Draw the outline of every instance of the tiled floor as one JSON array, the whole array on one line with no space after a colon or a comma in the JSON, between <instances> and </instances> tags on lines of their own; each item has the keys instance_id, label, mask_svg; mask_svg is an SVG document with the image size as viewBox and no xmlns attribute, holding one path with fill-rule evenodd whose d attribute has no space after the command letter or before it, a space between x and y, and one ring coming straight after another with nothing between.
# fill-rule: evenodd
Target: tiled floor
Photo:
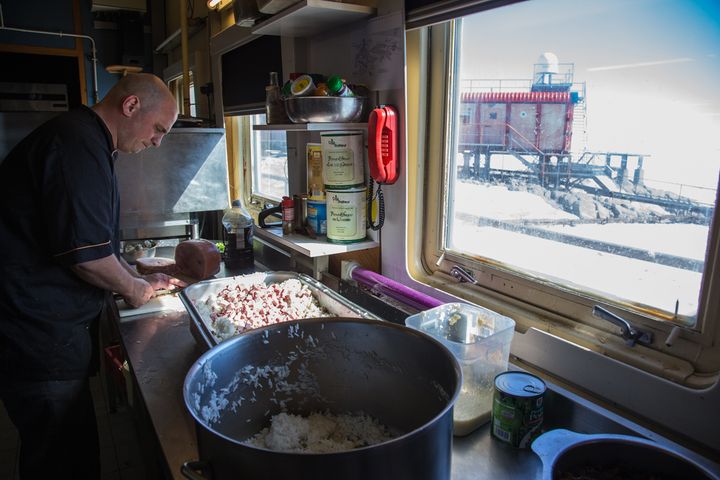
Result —
<instances>
[{"instance_id":1,"label":"tiled floor","mask_svg":"<svg viewBox=\"0 0 720 480\"><path fill-rule=\"evenodd\" d=\"M100 377L93 377L90 382L94 400L100 442L102 474L101 480L144 480L150 478L149 469L143 456L140 438L132 409L124 402L120 402L114 412L109 413L105 389L101 387ZM15 464L18 451L18 438L16 430L10 421L4 408L0 401L0 480L16 480Z\"/></svg>"}]
</instances>

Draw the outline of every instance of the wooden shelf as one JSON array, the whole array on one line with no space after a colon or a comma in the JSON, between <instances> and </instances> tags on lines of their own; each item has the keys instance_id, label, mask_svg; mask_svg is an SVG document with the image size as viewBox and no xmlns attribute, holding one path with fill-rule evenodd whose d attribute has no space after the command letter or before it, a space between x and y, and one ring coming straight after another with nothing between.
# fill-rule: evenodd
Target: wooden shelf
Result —
<instances>
[{"instance_id":1,"label":"wooden shelf","mask_svg":"<svg viewBox=\"0 0 720 480\"><path fill-rule=\"evenodd\" d=\"M284 124L262 125L254 125L253 130L269 130L292 131L326 131L349 130L367 130L367 123L307 123L305 124Z\"/></svg>"},{"instance_id":2,"label":"wooden shelf","mask_svg":"<svg viewBox=\"0 0 720 480\"><path fill-rule=\"evenodd\" d=\"M312 258L368 249L375 248L380 245L374 241L364 241L355 243L343 244L337 244L328 242L325 236L321 236L316 239L312 239L306 236L297 234L283 235L281 227L261 228L257 227L254 231L256 236L265 240L278 243L292 250Z\"/></svg>"},{"instance_id":3,"label":"wooden shelf","mask_svg":"<svg viewBox=\"0 0 720 480\"><path fill-rule=\"evenodd\" d=\"M252 27L252 33L259 35L271 35L291 37L308 37L342 25L357 21L375 14L376 9L368 6L352 4L323 0L304 0L279 12L268 19Z\"/></svg>"}]
</instances>

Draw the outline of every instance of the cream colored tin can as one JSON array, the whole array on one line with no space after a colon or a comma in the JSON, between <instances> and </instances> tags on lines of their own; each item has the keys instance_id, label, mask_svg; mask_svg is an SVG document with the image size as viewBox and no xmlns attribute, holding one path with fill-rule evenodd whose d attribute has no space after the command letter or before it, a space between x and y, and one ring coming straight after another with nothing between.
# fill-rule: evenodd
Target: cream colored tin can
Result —
<instances>
[{"instance_id":1,"label":"cream colored tin can","mask_svg":"<svg viewBox=\"0 0 720 480\"><path fill-rule=\"evenodd\" d=\"M327 219L327 240L334 243L352 243L361 241L366 238L366 187L360 187L341 189L334 189L326 185Z\"/></svg>"},{"instance_id":2,"label":"cream colored tin can","mask_svg":"<svg viewBox=\"0 0 720 480\"><path fill-rule=\"evenodd\" d=\"M324 183L327 188L348 188L365 184L364 166L365 160L364 138L362 131L333 131L320 133L323 165L322 172Z\"/></svg>"},{"instance_id":3,"label":"cream colored tin can","mask_svg":"<svg viewBox=\"0 0 720 480\"><path fill-rule=\"evenodd\" d=\"M308 179L307 184L307 192L312 196L324 195L323 190L324 181L322 172L323 170L323 165L321 149L321 145L318 143L306 143L307 167L307 175Z\"/></svg>"}]
</instances>

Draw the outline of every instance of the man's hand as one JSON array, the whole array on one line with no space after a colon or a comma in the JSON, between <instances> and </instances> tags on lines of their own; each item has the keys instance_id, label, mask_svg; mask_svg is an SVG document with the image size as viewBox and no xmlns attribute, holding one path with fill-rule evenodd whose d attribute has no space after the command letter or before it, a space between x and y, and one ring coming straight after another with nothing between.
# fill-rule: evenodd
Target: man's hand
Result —
<instances>
[{"instance_id":1,"label":"man's hand","mask_svg":"<svg viewBox=\"0 0 720 480\"><path fill-rule=\"evenodd\" d=\"M154 294L154 289L148 282L140 278L133 278L131 287L128 292L122 296L126 304L133 308L137 308L148 302Z\"/></svg>"},{"instance_id":2,"label":"man's hand","mask_svg":"<svg viewBox=\"0 0 720 480\"><path fill-rule=\"evenodd\" d=\"M145 275L142 278L149 283L154 290L172 290L179 287L181 288L187 286L187 283L181 280L162 273L155 273L151 274Z\"/></svg>"}]
</instances>

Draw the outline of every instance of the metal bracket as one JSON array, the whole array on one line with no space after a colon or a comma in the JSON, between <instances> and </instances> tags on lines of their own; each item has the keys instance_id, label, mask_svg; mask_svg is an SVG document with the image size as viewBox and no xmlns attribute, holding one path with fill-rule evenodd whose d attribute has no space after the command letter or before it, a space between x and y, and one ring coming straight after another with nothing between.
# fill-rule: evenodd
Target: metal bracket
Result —
<instances>
[{"instance_id":1,"label":"metal bracket","mask_svg":"<svg viewBox=\"0 0 720 480\"><path fill-rule=\"evenodd\" d=\"M473 284L477 284L477 280L474 277L473 272L467 269L457 265L455 265L450 269L450 274L460 282L463 283L465 282Z\"/></svg>"},{"instance_id":2,"label":"metal bracket","mask_svg":"<svg viewBox=\"0 0 720 480\"><path fill-rule=\"evenodd\" d=\"M627 345L633 347L638 342L645 345L649 345L652 344L653 338L653 333L648 331L644 331L637 329L625 319L597 305L593 307L593 315L597 317L611 322L621 328L621 335L626 341Z\"/></svg>"}]
</instances>

